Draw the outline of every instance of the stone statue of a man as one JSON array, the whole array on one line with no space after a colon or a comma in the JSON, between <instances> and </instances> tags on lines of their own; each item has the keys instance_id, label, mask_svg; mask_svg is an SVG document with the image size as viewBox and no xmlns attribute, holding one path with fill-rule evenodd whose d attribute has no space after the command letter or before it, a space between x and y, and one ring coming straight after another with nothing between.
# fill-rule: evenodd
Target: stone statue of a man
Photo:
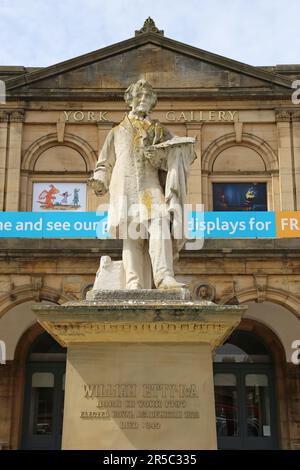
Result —
<instances>
[{"instance_id":1,"label":"stone statue of a man","mask_svg":"<svg viewBox=\"0 0 300 470\"><path fill-rule=\"evenodd\" d=\"M194 139L172 137L169 131L156 120L152 120L149 116L157 101L156 93L146 80L140 80L129 86L125 93L125 101L132 108L119 125L110 130L100 154L91 184L98 196L102 196L109 190L110 198L108 221L108 230L115 236L118 231L118 236L123 239L123 251L122 256L125 275L126 289L134 289L151 288L151 270L156 288L161 289L179 288L185 286L174 279L173 257L180 247L180 242L170 235L170 214L177 203L182 206L186 191L186 176L190 165L195 157L193 146ZM164 183L161 178L161 173L165 175Z\"/></svg>"}]
</instances>

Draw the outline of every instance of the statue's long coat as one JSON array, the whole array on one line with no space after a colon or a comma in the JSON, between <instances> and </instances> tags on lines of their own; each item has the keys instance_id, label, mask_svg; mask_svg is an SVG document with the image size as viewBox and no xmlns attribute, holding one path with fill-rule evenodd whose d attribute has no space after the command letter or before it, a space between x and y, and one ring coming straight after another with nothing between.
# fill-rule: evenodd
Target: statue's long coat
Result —
<instances>
[{"instance_id":1,"label":"statue's long coat","mask_svg":"<svg viewBox=\"0 0 300 470\"><path fill-rule=\"evenodd\" d=\"M122 224L124 217L131 207L131 216L137 221L142 222L145 217L145 213L141 214L137 207L131 205L144 204L148 210L145 218L155 216L151 212L151 208L156 204L160 205L165 202L163 189L159 177L159 171L144 156L145 147L157 143L162 142L170 138L169 132L156 121L141 120L131 119L126 115L123 121L109 132L99 156L93 178L102 180L110 193L110 206L108 222L108 230L111 231L116 227ZM127 211L125 205L127 202Z\"/></svg>"},{"instance_id":2,"label":"statue's long coat","mask_svg":"<svg viewBox=\"0 0 300 470\"><path fill-rule=\"evenodd\" d=\"M193 146L187 145L157 150L157 161L152 163L144 157L145 147L165 142L171 138L170 132L157 121L141 120L130 118L126 115L122 122L110 131L101 150L93 178L103 181L110 194L110 206L108 218L108 231L115 234L115 229L124 223L124 216L130 215L129 220L133 219L138 222L143 222L147 219L159 216L166 216L168 211L172 211L177 204L183 206L187 192L186 179L190 165L196 157ZM174 254L177 255L182 245L181 240L176 240L174 247ZM159 169L165 174L165 183L163 185ZM146 208L146 212L139 209L143 206ZM134 205L141 205L133 210Z\"/></svg>"}]
</instances>

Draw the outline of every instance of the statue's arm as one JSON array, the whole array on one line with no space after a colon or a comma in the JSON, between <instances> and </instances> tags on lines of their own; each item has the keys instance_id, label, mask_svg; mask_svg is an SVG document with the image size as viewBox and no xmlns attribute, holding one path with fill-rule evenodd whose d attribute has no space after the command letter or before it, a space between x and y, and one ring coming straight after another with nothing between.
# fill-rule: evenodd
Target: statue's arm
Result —
<instances>
[{"instance_id":1,"label":"statue's arm","mask_svg":"<svg viewBox=\"0 0 300 470\"><path fill-rule=\"evenodd\" d=\"M111 178L112 173L115 163L116 159L114 141L114 128L108 134L105 141L97 162L93 177L91 178L90 183L94 190L97 195L101 196L105 194L108 190Z\"/></svg>"}]
</instances>

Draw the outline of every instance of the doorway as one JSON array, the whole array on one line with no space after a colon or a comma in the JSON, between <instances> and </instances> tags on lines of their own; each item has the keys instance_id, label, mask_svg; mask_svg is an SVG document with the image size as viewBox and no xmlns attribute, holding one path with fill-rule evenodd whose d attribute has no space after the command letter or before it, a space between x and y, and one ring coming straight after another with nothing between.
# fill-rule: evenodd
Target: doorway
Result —
<instances>
[{"instance_id":1,"label":"doorway","mask_svg":"<svg viewBox=\"0 0 300 470\"><path fill-rule=\"evenodd\" d=\"M23 418L22 449L37 449L52 450L61 448L62 426L63 418L64 396L64 387L66 363L66 349L61 347L48 333L43 333L35 340L30 349L28 356L26 368Z\"/></svg>"},{"instance_id":2,"label":"doorway","mask_svg":"<svg viewBox=\"0 0 300 470\"><path fill-rule=\"evenodd\" d=\"M272 357L263 342L250 332L236 330L229 338L224 345L217 349L214 358L214 380L218 449L277 449L276 422L276 405L274 371Z\"/></svg>"}]
</instances>

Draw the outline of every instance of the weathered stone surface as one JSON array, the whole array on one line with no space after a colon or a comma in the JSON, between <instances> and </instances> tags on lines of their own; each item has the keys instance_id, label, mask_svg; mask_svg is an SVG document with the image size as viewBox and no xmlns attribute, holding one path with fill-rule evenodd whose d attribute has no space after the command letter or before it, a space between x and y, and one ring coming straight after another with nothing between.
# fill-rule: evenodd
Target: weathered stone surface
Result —
<instances>
[{"instance_id":1,"label":"weathered stone surface","mask_svg":"<svg viewBox=\"0 0 300 470\"><path fill-rule=\"evenodd\" d=\"M136 344L132 343L96 344L89 343L84 345L75 345L69 348L67 366L65 404L62 448L66 450L73 449L103 449L111 451L115 449L216 449L217 445L216 439L213 382L210 348L208 344Z\"/></svg>"},{"instance_id":2,"label":"weathered stone surface","mask_svg":"<svg viewBox=\"0 0 300 470\"><path fill-rule=\"evenodd\" d=\"M140 302L145 303L158 301L163 303L170 302L187 300L191 300L191 294L188 288L180 288L178 289L162 290L156 289L152 289L130 290L126 289L120 290L106 289L108 290L89 291L87 294L87 301L91 301L96 301L100 305L107 302L113 305L120 303L134 302L138 304ZM91 306L91 302L87 303Z\"/></svg>"},{"instance_id":3,"label":"weathered stone surface","mask_svg":"<svg viewBox=\"0 0 300 470\"><path fill-rule=\"evenodd\" d=\"M187 340L194 342L208 342L214 349L237 325L248 306L206 304L185 300L176 299L172 300L167 296L153 294L151 290L145 293L146 301L142 297L143 291L139 290L134 292L126 292L121 301L122 294L114 300L115 291L111 292L111 298L104 293L104 299L98 302L94 301L68 302L63 305L34 305L33 309L41 325L64 346L80 342L173 342L183 342Z\"/></svg>"},{"instance_id":4,"label":"weathered stone surface","mask_svg":"<svg viewBox=\"0 0 300 470\"><path fill-rule=\"evenodd\" d=\"M238 324L246 307L207 305L180 299L185 292L181 292L139 291L119 291L119 298L114 298L114 292L103 291L103 302L71 302L60 306L40 305L33 307L39 322L60 344L68 346L65 405L62 449L217 449L212 364L212 350L222 342ZM171 293L176 298L177 293L177 300L170 299Z\"/></svg>"},{"instance_id":5,"label":"weathered stone surface","mask_svg":"<svg viewBox=\"0 0 300 470\"><path fill-rule=\"evenodd\" d=\"M89 300L97 300L100 295L101 298L101 291L106 290L110 291L115 290L117 291L125 288L125 274L122 260L120 261L112 261L109 256L102 256L100 259L100 265L98 270L96 276L92 290L88 292L86 298Z\"/></svg>"}]
</instances>

